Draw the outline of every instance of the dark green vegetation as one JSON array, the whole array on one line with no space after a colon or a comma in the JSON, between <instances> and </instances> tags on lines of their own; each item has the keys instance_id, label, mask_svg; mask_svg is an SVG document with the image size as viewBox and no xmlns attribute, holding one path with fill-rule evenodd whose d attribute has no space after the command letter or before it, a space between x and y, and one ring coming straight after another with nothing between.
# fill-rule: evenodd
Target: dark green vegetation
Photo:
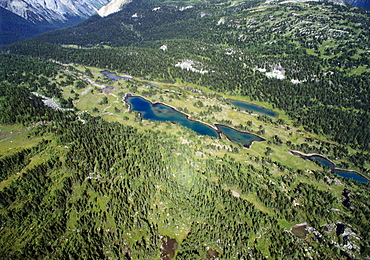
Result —
<instances>
[{"instance_id":1,"label":"dark green vegetation","mask_svg":"<svg viewBox=\"0 0 370 260\"><path fill-rule=\"evenodd\" d=\"M80 19L73 19L68 23L56 23L52 24L45 22L41 23L34 23L23 18L1 7L0 8L0 46L5 45L24 40L28 38L33 37L42 33L57 29L64 28L68 26L76 25L77 23L83 21Z\"/></svg>"},{"instance_id":2,"label":"dark green vegetation","mask_svg":"<svg viewBox=\"0 0 370 260\"><path fill-rule=\"evenodd\" d=\"M23 40L31 37L41 33L41 30L35 25L32 22L28 21L21 17L1 7L0 8L0 46Z\"/></svg>"},{"instance_id":3,"label":"dark green vegetation","mask_svg":"<svg viewBox=\"0 0 370 260\"><path fill-rule=\"evenodd\" d=\"M289 155L288 150L322 154L342 168L355 169L367 174L369 170L369 57L369 15L361 10L324 3L287 4L259 6L257 1L226 3L190 3L195 7L181 11L168 1L163 3L136 1L121 12L105 18L93 17L77 27L43 36L38 39L10 46L0 56L0 136L0 255L6 259L105 259L163 259L173 250L160 248L171 240L175 259L264 259L318 259L365 258L370 256L370 210L369 185L339 178L311 162ZM128 112L121 100L127 91L167 103L207 122L212 120L212 114L225 124L260 135L268 141L255 143L250 150L226 141L197 135L192 131L177 125L141 120L137 114ZM280 112L277 118L250 115L228 105L226 99L232 96L261 104ZM97 75L103 68L157 81L146 85L139 80L113 82ZM86 77L101 84L114 85L115 89L101 89L85 82ZM184 60L193 67L193 71L175 67ZM264 68L286 79L266 78ZM58 105L45 106L43 96L53 98ZM48 59L85 66L62 65ZM293 225L307 222L307 227L296 226L289 232ZM299 80L301 84L293 84L290 80ZM82 46L63 46L59 44L72 44ZM135 12L141 18L131 17ZM161 10L151 11L160 5ZM168 50L159 49L164 44Z\"/></svg>"}]
</instances>

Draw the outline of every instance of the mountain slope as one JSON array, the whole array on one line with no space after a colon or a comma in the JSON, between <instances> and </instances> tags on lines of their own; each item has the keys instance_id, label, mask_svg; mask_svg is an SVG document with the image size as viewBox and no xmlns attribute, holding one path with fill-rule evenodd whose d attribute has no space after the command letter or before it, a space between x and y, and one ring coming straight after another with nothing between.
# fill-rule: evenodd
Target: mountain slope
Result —
<instances>
[{"instance_id":1,"label":"mountain slope","mask_svg":"<svg viewBox=\"0 0 370 260\"><path fill-rule=\"evenodd\" d=\"M138 46L143 48L139 53L151 53L156 50L162 58L163 66L158 68L146 54L134 58L139 60L146 55L145 62L151 71L135 66L127 66L126 59L134 59L121 53L125 49L95 50L71 50L57 47L57 52L49 45L34 47L38 51L34 54L56 59L62 57L68 61L78 61L95 66L103 64L113 69L127 71L135 75L146 76L143 70L167 81L178 77L190 82L201 84L217 90L250 96L252 99L265 100L284 110L307 129L316 133L321 133L344 143L369 149L370 133L362 130L367 128L369 123L369 87L368 83L369 43L368 30L370 23L369 13L361 9L328 1L320 2L296 2L277 1L267 3L258 1L241 2L237 4L223 3L211 5L201 3L185 8L189 5L159 5L155 2L135 1L127 5L119 12L104 18L95 16L75 27L51 33L35 38L36 41L97 47L105 45L116 46ZM176 69L167 70L180 61L192 58L201 64L204 70L217 71L217 73L208 73L201 76ZM15 48L25 54L33 50L27 44ZM158 48L166 43L169 50L163 51ZM328 113L330 124L322 116ZM229 68L223 65L234 64ZM70 53L61 55L57 53Z\"/></svg>"},{"instance_id":2,"label":"mountain slope","mask_svg":"<svg viewBox=\"0 0 370 260\"><path fill-rule=\"evenodd\" d=\"M40 29L35 25L31 22L1 7L0 8L0 46L9 44L18 41L24 40L40 33Z\"/></svg>"},{"instance_id":3,"label":"mountain slope","mask_svg":"<svg viewBox=\"0 0 370 260\"><path fill-rule=\"evenodd\" d=\"M361 7L366 9L370 9L370 2L367 0L346 0L346 2L354 6Z\"/></svg>"},{"instance_id":4,"label":"mountain slope","mask_svg":"<svg viewBox=\"0 0 370 260\"><path fill-rule=\"evenodd\" d=\"M209 35L204 33L212 27L212 30L218 30L216 26L218 20L227 12L233 13L234 8L229 6L228 2L218 5L210 4L206 4L201 1L196 1L194 6L188 5L190 2L185 1L178 5L172 4L161 4L160 1L146 1L140 0L125 4L120 12L114 13L105 18L97 17L90 18L79 26L64 30L51 33L44 37L36 38L37 41L56 42L58 43L84 45L87 41L90 44L106 44L112 46L122 46L143 41L151 41L156 39L177 38L196 38ZM256 5L262 1L243 1L235 7L235 10L244 9ZM72 38L68 39L67 35L72 35ZM90 37L93 33L95 37Z\"/></svg>"},{"instance_id":5,"label":"mountain slope","mask_svg":"<svg viewBox=\"0 0 370 260\"><path fill-rule=\"evenodd\" d=\"M337 168L354 170L366 177L370 177L370 62L369 13L339 1L174 1L138 0L124 5L121 11L102 17L95 15L75 27L49 33L2 48L0 55L0 220L0 254L7 259L184 259L368 259L370 255L370 212L369 183L340 177ZM147 119L150 113L178 122L176 115L205 123L210 127L217 125L238 133L221 134L220 138L198 134L182 124ZM255 111L234 106L234 102L248 102L273 112L276 117L259 114ZM239 144L247 133L260 136L265 141L255 142L247 149ZM125 102L129 96L140 96L135 100L144 100L141 108ZM340 170L346 175L354 175L353 171Z\"/></svg>"},{"instance_id":6,"label":"mountain slope","mask_svg":"<svg viewBox=\"0 0 370 260\"><path fill-rule=\"evenodd\" d=\"M98 14L102 17L104 17L117 12L121 10L123 6L124 5L129 3L133 1L131 0L115 0L111 1L106 5L99 9Z\"/></svg>"},{"instance_id":7,"label":"mountain slope","mask_svg":"<svg viewBox=\"0 0 370 260\"><path fill-rule=\"evenodd\" d=\"M16 22L14 17L8 21L4 19L11 17L2 10L3 15L0 19L2 20L2 29L0 32L3 44L8 44L34 36L44 32L67 27L75 25L96 13L101 6L108 2L108 0L78 1L71 1L49 0L45 1L23 0L0 0L0 7L7 10L15 15L19 16L28 21L28 23L18 20Z\"/></svg>"},{"instance_id":8,"label":"mountain slope","mask_svg":"<svg viewBox=\"0 0 370 260\"><path fill-rule=\"evenodd\" d=\"M366 163L366 154L357 154L341 145L329 143L284 122L284 115L274 118L267 118L236 110L225 102L224 95L192 84L170 84L156 81L153 87L138 79L114 82L100 77L102 69L60 64L22 56L2 53L0 57L0 106L5 113L1 113L0 171L0 252L4 259L33 259L37 258L60 259L67 257L73 259L222 259L245 258L263 259L267 256L273 259L321 258L336 259L344 256L353 259L365 259L370 254L369 247L369 185L338 177L312 162L289 154L289 149L298 149L307 152L319 152L353 166L349 156L356 158L355 165L359 165L362 157ZM223 139L198 135L188 129L175 124L140 119L140 115L127 109L121 98L127 92L139 93L151 100L159 100L179 108L179 104L196 118L223 120L225 124L240 123L239 128L260 132L268 141L254 144L249 150ZM54 102L62 103L74 109L56 109L45 102L45 97L53 97ZM112 86L102 91L95 82Z\"/></svg>"},{"instance_id":9,"label":"mountain slope","mask_svg":"<svg viewBox=\"0 0 370 260\"><path fill-rule=\"evenodd\" d=\"M85 19L96 13L99 8L108 2L108 0L79 1L74 1L66 0L68 1L54 0L39 1L31 0L0 0L0 6L34 23L46 22L51 23L58 22L65 23L71 17L78 17L81 19Z\"/></svg>"}]
</instances>

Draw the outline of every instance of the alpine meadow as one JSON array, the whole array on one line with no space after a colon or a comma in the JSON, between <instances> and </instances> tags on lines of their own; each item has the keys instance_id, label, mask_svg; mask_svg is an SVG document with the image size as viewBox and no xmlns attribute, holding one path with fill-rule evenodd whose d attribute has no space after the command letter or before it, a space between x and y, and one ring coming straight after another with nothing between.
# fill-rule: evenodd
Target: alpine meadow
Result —
<instances>
[{"instance_id":1,"label":"alpine meadow","mask_svg":"<svg viewBox=\"0 0 370 260\"><path fill-rule=\"evenodd\" d=\"M0 51L0 254L2 259L185 259L370 259L370 10L353 6L341 0L113 0L89 18L72 27L52 31L2 47ZM99 6L109 1L88 1Z\"/></svg>"}]
</instances>

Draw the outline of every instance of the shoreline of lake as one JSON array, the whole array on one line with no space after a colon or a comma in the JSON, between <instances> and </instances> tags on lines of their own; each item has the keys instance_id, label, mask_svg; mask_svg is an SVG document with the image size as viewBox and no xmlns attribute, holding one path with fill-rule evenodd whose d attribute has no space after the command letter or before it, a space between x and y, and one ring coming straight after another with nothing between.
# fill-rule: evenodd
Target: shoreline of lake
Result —
<instances>
[{"instance_id":1,"label":"shoreline of lake","mask_svg":"<svg viewBox=\"0 0 370 260\"><path fill-rule=\"evenodd\" d=\"M302 153L304 152L290 150L289 153L293 155L294 156L300 156L301 158L305 158L311 161L315 161L310 159L312 157L317 157L321 158L326 161L332 165L332 167L330 167L330 172L347 179L349 178L354 180L365 183L368 182L370 183L370 178L362 173L359 172L354 170L349 170L345 169L337 168L335 163L329 159L319 154L308 154ZM340 174L342 173L346 173L350 174L357 175L366 181L362 181L361 179L357 179L357 180L353 177L349 176L343 176L346 174ZM323 163L319 162L323 167Z\"/></svg>"},{"instance_id":2,"label":"shoreline of lake","mask_svg":"<svg viewBox=\"0 0 370 260\"><path fill-rule=\"evenodd\" d=\"M342 177L347 178L351 178L349 177L342 176L340 175L342 174L336 172L343 172L351 174L352 172L352 174L356 174L363 178L364 179L369 183L370 183L370 178L362 173L354 170L350 170L338 168L335 168L334 170L333 168L333 172L339 175Z\"/></svg>"},{"instance_id":3,"label":"shoreline of lake","mask_svg":"<svg viewBox=\"0 0 370 260\"><path fill-rule=\"evenodd\" d=\"M304 152L290 150L289 153L295 156L305 157L309 159L309 158L314 157L318 157L323 159L327 161L334 166L332 167L334 168L330 167L332 169L334 169L336 166L336 164L331 160L319 154L308 154L302 153Z\"/></svg>"},{"instance_id":4,"label":"shoreline of lake","mask_svg":"<svg viewBox=\"0 0 370 260\"><path fill-rule=\"evenodd\" d=\"M207 123L194 119L191 118L190 115L178 110L174 107L165 103L161 102L156 102L154 103L152 102L148 99L139 95L134 95L130 93L126 93L126 94L123 99L123 101L129 105L129 108L132 112L132 104L129 104L131 103L126 100L129 98L131 98L138 97L146 101L152 105L153 106L155 106L162 105L171 109L175 111L180 114L184 115L187 120L191 122L198 123L202 125L204 125L210 128L217 133L217 138L220 138L220 131L215 127ZM141 118L145 119L140 111L136 111L140 114ZM170 120L167 121L169 121L175 124L177 123Z\"/></svg>"},{"instance_id":5,"label":"shoreline of lake","mask_svg":"<svg viewBox=\"0 0 370 260\"><path fill-rule=\"evenodd\" d=\"M214 124L220 132L222 134L230 141L234 143L238 143L243 145L242 146L248 149L251 148L252 144L255 142L262 142L267 140L253 133L248 132L246 131L238 130L232 127L222 124L217 123L215 124ZM250 137L255 137L253 138L243 138L244 140L242 141L240 140L241 138L237 138L237 140L233 140L233 139L230 134L224 133L226 132L221 129L222 127L227 128L234 132L239 133L237 134L244 135Z\"/></svg>"},{"instance_id":6,"label":"shoreline of lake","mask_svg":"<svg viewBox=\"0 0 370 260\"><path fill-rule=\"evenodd\" d=\"M160 121L169 121L175 124L179 124L192 130L201 135L207 135L213 137L221 138L221 134L225 136L231 142L241 145L245 148L249 149L252 146L253 142L259 142L266 141L266 139L250 132L239 130L233 127L227 125L216 123L213 126L198 120L191 119L190 115L183 112L179 111L174 107L161 102L153 103L148 99L139 95L134 95L127 92L123 99L123 101L129 105L129 111L137 111L140 115L142 119ZM132 103L133 101L137 102L136 106Z\"/></svg>"}]
</instances>

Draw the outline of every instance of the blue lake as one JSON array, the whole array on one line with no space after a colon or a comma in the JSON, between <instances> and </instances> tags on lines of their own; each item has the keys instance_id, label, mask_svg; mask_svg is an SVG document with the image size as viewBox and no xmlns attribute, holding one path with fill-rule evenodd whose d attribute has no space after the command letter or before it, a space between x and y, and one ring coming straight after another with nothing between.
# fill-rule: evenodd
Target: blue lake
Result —
<instances>
[{"instance_id":1,"label":"blue lake","mask_svg":"<svg viewBox=\"0 0 370 260\"><path fill-rule=\"evenodd\" d=\"M230 141L241 144L242 145L247 148L251 146L254 141L261 142L261 141L265 141L265 139L258 136L249 132L239 131L231 127L226 126L221 124L215 124L215 125Z\"/></svg>"},{"instance_id":2,"label":"blue lake","mask_svg":"<svg viewBox=\"0 0 370 260\"><path fill-rule=\"evenodd\" d=\"M318 155L314 155L310 156L304 156L308 159L312 161L315 161L319 163L323 166L326 167L330 167L328 168L333 169L335 168L335 164L326 158L322 156Z\"/></svg>"},{"instance_id":3,"label":"blue lake","mask_svg":"<svg viewBox=\"0 0 370 260\"><path fill-rule=\"evenodd\" d=\"M366 183L370 181L360 175L356 172L355 171L351 171L340 169L334 169L333 172L340 176L345 178L349 178L359 182Z\"/></svg>"},{"instance_id":4,"label":"blue lake","mask_svg":"<svg viewBox=\"0 0 370 260\"><path fill-rule=\"evenodd\" d=\"M259 114L261 114L272 117L276 117L278 114L276 112L261 106L247 102L229 99L227 99L228 102L235 106L244 110L246 110L258 113Z\"/></svg>"},{"instance_id":5,"label":"blue lake","mask_svg":"<svg viewBox=\"0 0 370 260\"><path fill-rule=\"evenodd\" d=\"M318 162L320 164L325 167L329 167L332 173L334 173L341 177L353 179L353 180L365 183L370 181L362 176L358 172L354 171L341 169L335 168L336 166L333 162L323 156L319 155L306 155L299 152L291 151L290 152L294 155L300 156L309 160Z\"/></svg>"},{"instance_id":6,"label":"blue lake","mask_svg":"<svg viewBox=\"0 0 370 260\"><path fill-rule=\"evenodd\" d=\"M197 133L201 135L206 135L219 138L219 134L216 129L208 125L201 122L189 119L189 118L186 114L182 113L171 107L162 103L154 103L140 96L134 96L130 94L127 94L124 100L126 102L130 105L130 110L140 112L142 118L145 119L159 121L168 121L179 124L186 127L191 129Z\"/></svg>"}]
</instances>

